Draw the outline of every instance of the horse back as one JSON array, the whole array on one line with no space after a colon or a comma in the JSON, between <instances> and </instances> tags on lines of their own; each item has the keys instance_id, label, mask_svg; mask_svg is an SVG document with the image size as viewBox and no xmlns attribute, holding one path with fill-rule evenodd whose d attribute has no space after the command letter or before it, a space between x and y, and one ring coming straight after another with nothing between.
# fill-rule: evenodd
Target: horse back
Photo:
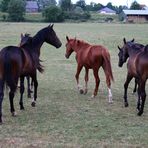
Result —
<instances>
[{"instance_id":1,"label":"horse back","mask_svg":"<svg viewBox=\"0 0 148 148\"><path fill-rule=\"evenodd\" d=\"M8 64L11 64L12 68L12 74L17 75L15 74L19 73L22 66L22 55L19 47L15 46L8 46L4 48L0 51L0 76L2 77L4 69L4 64L8 62Z\"/></svg>"},{"instance_id":2,"label":"horse back","mask_svg":"<svg viewBox=\"0 0 148 148\"><path fill-rule=\"evenodd\" d=\"M146 51L144 51L140 53L137 59L136 63L137 71L138 75L139 75L144 79L148 79L148 52Z\"/></svg>"},{"instance_id":3,"label":"horse back","mask_svg":"<svg viewBox=\"0 0 148 148\"><path fill-rule=\"evenodd\" d=\"M103 55L102 57L103 50L106 50L100 45L89 45L88 47L83 50L80 50L76 57L77 57L77 62L80 63L84 66L89 68L100 67L103 63Z\"/></svg>"}]
</instances>

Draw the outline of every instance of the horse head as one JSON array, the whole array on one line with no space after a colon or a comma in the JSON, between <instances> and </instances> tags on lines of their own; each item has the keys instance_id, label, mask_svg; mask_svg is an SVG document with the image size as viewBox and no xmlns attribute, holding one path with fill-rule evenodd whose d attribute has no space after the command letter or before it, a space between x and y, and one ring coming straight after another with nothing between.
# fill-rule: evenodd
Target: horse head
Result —
<instances>
[{"instance_id":1,"label":"horse head","mask_svg":"<svg viewBox=\"0 0 148 148\"><path fill-rule=\"evenodd\" d=\"M57 35L56 34L56 33L53 28L54 25L52 24L53 25L49 25L49 26L45 28L45 31L43 35L45 39L45 43L46 42L52 45L57 48L59 48L63 45L62 44Z\"/></svg>"},{"instance_id":2,"label":"horse head","mask_svg":"<svg viewBox=\"0 0 148 148\"><path fill-rule=\"evenodd\" d=\"M69 58L69 57L72 53L74 51L73 48L73 42L74 40L73 39L69 39L69 37L67 35L66 38L67 42L65 46L66 46L66 50L65 57L68 58Z\"/></svg>"},{"instance_id":3,"label":"horse head","mask_svg":"<svg viewBox=\"0 0 148 148\"><path fill-rule=\"evenodd\" d=\"M123 65L126 61L129 56L128 51L129 49L130 51L130 44L133 44L134 43L134 39L130 41L127 42L125 38L124 37L123 42L124 44L122 48L118 46L119 51L118 55L119 59L118 66L120 67L124 66Z\"/></svg>"}]
</instances>

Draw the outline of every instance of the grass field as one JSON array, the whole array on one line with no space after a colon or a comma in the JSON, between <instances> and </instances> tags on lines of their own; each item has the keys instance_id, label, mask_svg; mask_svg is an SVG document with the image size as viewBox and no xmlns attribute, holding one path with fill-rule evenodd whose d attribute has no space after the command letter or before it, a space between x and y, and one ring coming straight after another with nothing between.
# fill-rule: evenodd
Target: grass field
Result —
<instances>
[{"instance_id":1,"label":"grass field","mask_svg":"<svg viewBox=\"0 0 148 148\"><path fill-rule=\"evenodd\" d=\"M123 86L126 75L126 64L122 69L118 67L118 52L117 45L121 46L123 37L125 37L129 40L135 38L136 41L147 45L148 29L148 24L110 24L88 23L73 24L65 23L63 24L55 24L54 29L64 45L59 49L57 49L47 44L42 45L41 58L45 67L45 71L42 75L38 73L38 83L39 81L37 106L34 108L31 107L31 101L25 94L24 99L25 111L19 111L19 89L17 92L14 100L17 113L17 117L15 118L11 117L9 110L8 92L5 90L5 97L3 103L3 114L4 124L0 126L0 148L48 148L52 147L57 148L73 147L76 148L120 148L144 148L148 147L148 103L146 100L145 110L142 117L138 117L136 114L136 97L138 96L132 94L134 83L132 82L129 87L128 95L129 99L129 107L124 109L123 102ZM92 71L90 73L89 90L87 95L80 95L77 91L76 86L76 82L74 77L76 69L75 54L71 55L70 59L66 60L64 56L65 50L66 35L79 38L94 44L101 44L105 46L109 49L111 55L111 59L115 81L112 85L112 88L114 103L109 105L107 98L108 94L103 71L100 68L100 77L101 81L98 94L96 98L90 101L90 97L94 88L94 81ZM10 45L18 45L21 32L33 35L39 30L48 25L45 23L0 23L0 48ZM84 76L82 71L80 78L81 78L81 83L84 84L83 78ZM148 94L148 84L146 90Z\"/></svg>"}]
</instances>

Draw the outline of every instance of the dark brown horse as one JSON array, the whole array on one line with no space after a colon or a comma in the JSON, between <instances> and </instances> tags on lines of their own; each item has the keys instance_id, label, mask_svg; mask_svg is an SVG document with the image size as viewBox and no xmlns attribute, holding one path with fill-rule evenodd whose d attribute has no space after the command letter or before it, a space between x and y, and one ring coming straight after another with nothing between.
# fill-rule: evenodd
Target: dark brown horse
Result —
<instances>
[{"instance_id":1,"label":"dark brown horse","mask_svg":"<svg viewBox=\"0 0 148 148\"><path fill-rule=\"evenodd\" d=\"M66 52L65 57L68 58L74 50L76 53L77 67L77 71L75 76L76 78L78 90L82 93L86 94L87 93L87 89L88 77L89 69L93 69L93 73L95 78L96 83L94 91L92 97L93 98L97 95L100 79L98 73L100 67L102 67L104 70L106 77L106 81L108 89L109 95L109 102L112 102L111 84L111 80L113 80L112 67L111 69L110 55L107 49L104 47L100 45L91 45L83 41L75 39L70 39L67 37L66 36L67 41L66 46ZM85 86L84 90L82 89L81 88L79 84L79 75L84 65L85 69Z\"/></svg>"},{"instance_id":2,"label":"dark brown horse","mask_svg":"<svg viewBox=\"0 0 148 148\"><path fill-rule=\"evenodd\" d=\"M6 83L7 85L10 89L9 95L10 105L10 110L13 116L15 115L15 111L14 107L13 100L17 86L18 80L20 77L20 91L21 95L20 100L20 109L24 109L23 103L24 83L24 78L25 76L29 76L33 79L34 85L34 96L32 104L36 104L35 103L37 96L37 88L38 84L37 79L37 69L41 72L43 70L39 60L40 50L41 47L44 42L48 43L52 45L57 48L61 47L61 45L62 45L55 32L53 29L53 25L49 25L49 26L42 29L30 40L26 42L22 43L21 48L16 46L8 46L4 48L0 51L0 123L2 123L2 104L4 93L4 84Z\"/></svg>"},{"instance_id":3,"label":"dark brown horse","mask_svg":"<svg viewBox=\"0 0 148 148\"><path fill-rule=\"evenodd\" d=\"M136 52L138 53L143 51L143 47L145 46L141 44L137 43L134 42L134 39L128 42L133 42L134 43L133 46L135 49L140 52ZM136 78L135 78L135 86L134 86L133 93L135 93L137 91L137 83L138 83ZM121 53L118 54L120 60L119 60L119 63L118 64L119 67L122 67L123 64L122 59L120 58L120 55ZM126 81L126 82L124 86L125 86L125 90L126 90L126 92L127 92L127 89L130 82L132 80L133 76L130 81ZM121 48L118 46L118 49L121 50ZM124 96L126 97L127 95ZM131 60L132 63L132 60ZM135 55L135 54L134 54ZM127 94L127 93L126 93Z\"/></svg>"},{"instance_id":4,"label":"dark brown horse","mask_svg":"<svg viewBox=\"0 0 148 148\"><path fill-rule=\"evenodd\" d=\"M144 107L146 96L145 87L146 81L148 77L148 57L147 46L145 47L142 45L136 44L130 41L128 42L127 43L125 38L123 39L124 43L124 44L122 48L118 47L119 49L119 67L123 67L122 66L126 61L129 57L128 64L128 69L126 81L124 85L124 103L126 108L128 106L127 95L127 91L128 85L131 80L133 77L137 79L138 85L138 96L137 109L139 110L138 114L139 116L143 114Z\"/></svg>"}]
</instances>

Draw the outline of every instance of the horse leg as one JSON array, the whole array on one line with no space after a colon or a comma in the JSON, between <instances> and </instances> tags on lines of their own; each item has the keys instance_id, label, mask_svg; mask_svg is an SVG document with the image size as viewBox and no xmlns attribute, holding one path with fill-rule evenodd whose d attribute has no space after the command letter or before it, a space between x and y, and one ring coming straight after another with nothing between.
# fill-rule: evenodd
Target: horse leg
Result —
<instances>
[{"instance_id":1,"label":"horse leg","mask_svg":"<svg viewBox=\"0 0 148 148\"><path fill-rule=\"evenodd\" d=\"M35 73L35 74L32 78L32 79L34 83L34 97L32 99L32 104L31 102L32 107L35 107L37 96L37 90L38 84L37 77L37 73Z\"/></svg>"},{"instance_id":2,"label":"horse leg","mask_svg":"<svg viewBox=\"0 0 148 148\"><path fill-rule=\"evenodd\" d=\"M128 74L127 73L127 77L126 80L124 84L124 103L125 107L128 107L127 94L127 92L128 86L133 77L134 76L132 76Z\"/></svg>"},{"instance_id":3,"label":"horse leg","mask_svg":"<svg viewBox=\"0 0 148 148\"><path fill-rule=\"evenodd\" d=\"M84 93L82 88L80 87L79 82L79 75L81 71L83 66L80 66L78 63L77 70L75 77L76 78L78 91L81 93L79 94L83 94Z\"/></svg>"},{"instance_id":4,"label":"horse leg","mask_svg":"<svg viewBox=\"0 0 148 148\"><path fill-rule=\"evenodd\" d=\"M14 110L14 105L13 101L16 88L14 87L15 88L11 87L10 88L9 96L10 106L10 111L12 115L12 116L16 116L15 109Z\"/></svg>"},{"instance_id":5,"label":"horse leg","mask_svg":"<svg viewBox=\"0 0 148 148\"><path fill-rule=\"evenodd\" d=\"M140 92L141 96L141 102L142 100L140 109L138 113L138 114L140 117L143 113L145 103L146 95L145 88L146 80L141 82L140 83L140 90L141 94Z\"/></svg>"},{"instance_id":6,"label":"horse leg","mask_svg":"<svg viewBox=\"0 0 148 148\"><path fill-rule=\"evenodd\" d=\"M137 110L140 111L140 107L141 103L140 104L141 100L141 97L140 84L138 86L138 95L137 106Z\"/></svg>"},{"instance_id":7,"label":"horse leg","mask_svg":"<svg viewBox=\"0 0 148 148\"><path fill-rule=\"evenodd\" d=\"M103 65L103 67L105 74L106 78L106 82L108 89L108 102L111 103L113 102L112 97L111 87L111 83L110 76L108 75L106 67Z\"/></svg>"},{"instance_id":8,"label":"horse leg","mask_svg":"<svg viewBox=\"0 0 148 148\"><path fill-rule=\"evenodd\" d=\"M106 77L106 82L108 89L108 101L109 103L113 103L112 97L111 86L111 81L109 77Z\"/></svg>"},{"instance_id":9,"label":"horse leg","mask_svg":"<svg viewBox=\"0 0 148 148\"><path fill-rule=\"evenodd\" d=\"M98 75L98 69L93 69L93 73L95 78L96 85L95 86L94 92L91 98L94 98L97 94L100 81L100 79Z\"/></svg>"},{"instance_id":10,"label":"horse leg","mask_svg":"<svg viewBox=\"0 0 148 148\"><path fill-rule=\"evenodd\" d=\"M135 84L134 88L133 93L135 93L137 89L137 82L138 84L136 77L135 80Z\"/></svg>"},{"instance_id":11,"label":"horse leg","mask_svg":"<svg viewBox=\"0 0 148 148\"><path fill-rule=\"evenodd\" d=\"M0 125L2 122L2 103L4 95L3 90L4 92L4 83L1 79L0 82Z\"/></svg>"},{"instance_id":12,"label":"horse leg","mask_svg":"<svg viewBox=\"0 0 148 148\"><path fill-rule=\"evenodd\" d=\"M31 98L31 94L30 81L30 77L28 76L26 77L27 81L27 88L28 86L27 91L28 95L27 93L28 98Z\"/></svg>"},{"instance_id":13,"label":"horse leg","mask_svg":"<svg viewBox=\"0 0 148 148\"><path fill-rule=\"evenodd\" d=\"M24 76L21 76L20 79L20 103L19 101L20 106L20 110L24 110L23 102L23 98L24 88Z\"/></svg>"},{"instance_id":14,"label":"horse leg","mask_svg":"<svg viewBox=\"0 0 148 148\"><path fill-rule=\"evenodd\" d=\"M89 77L88 78L89 69L87 68L85 68L85 83L84 94L86 94L88 90L87 85Z\"/></svg>"}]
</instances>

